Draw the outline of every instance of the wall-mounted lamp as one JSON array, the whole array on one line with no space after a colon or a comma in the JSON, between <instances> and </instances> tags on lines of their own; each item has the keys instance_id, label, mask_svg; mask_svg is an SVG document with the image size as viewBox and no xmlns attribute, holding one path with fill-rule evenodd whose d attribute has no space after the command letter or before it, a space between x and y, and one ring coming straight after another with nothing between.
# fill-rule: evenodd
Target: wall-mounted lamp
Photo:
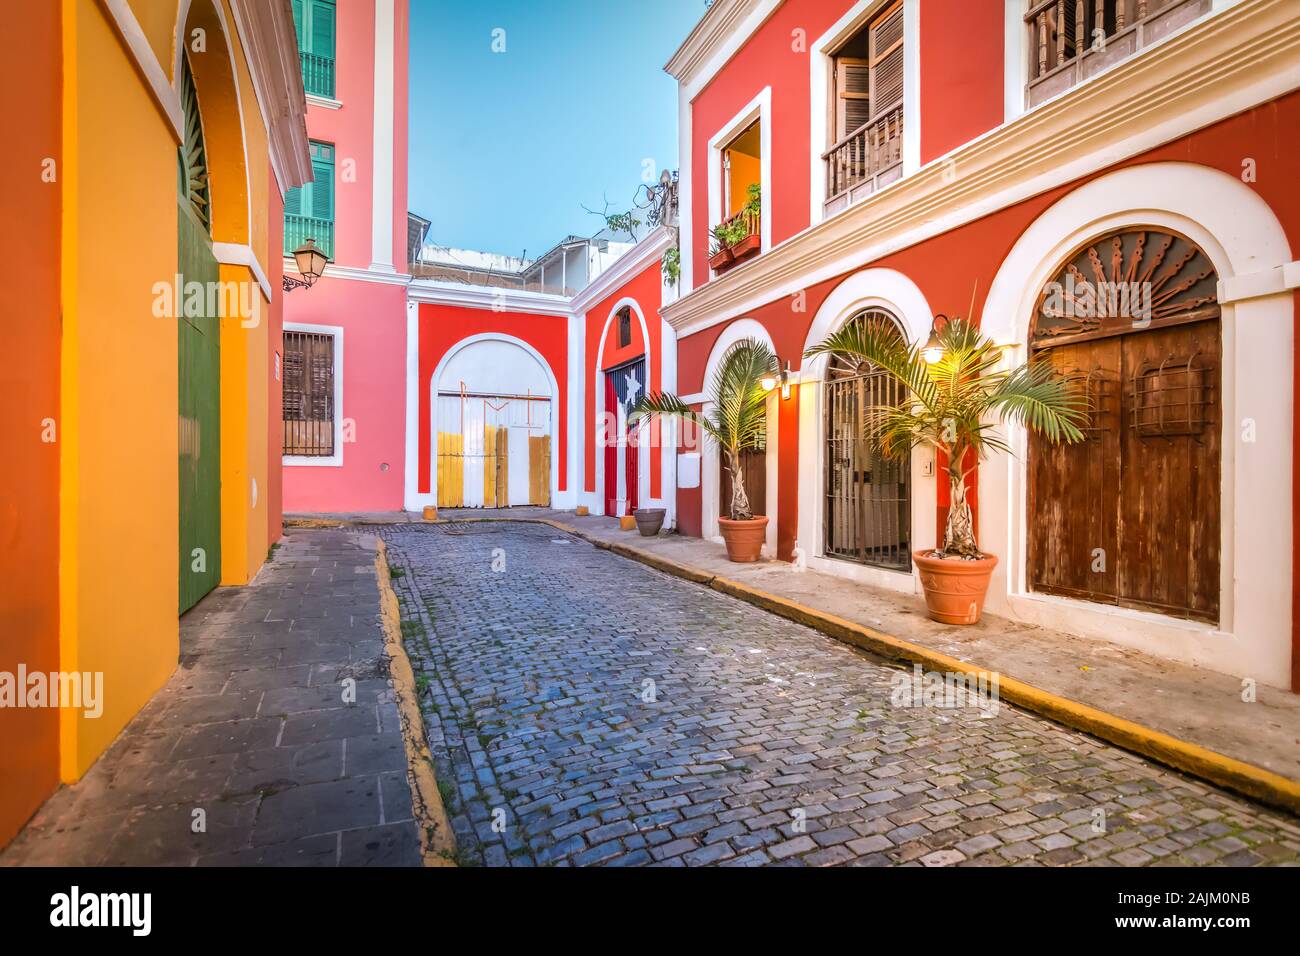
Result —
<instances>
[{"instance_id":1,"label":"wall-mounted lamp","mask_svg":"<svg viewBox=\"0 0 1300 956\"><path fill-rule=\"evenodd\" d=\"M307 238L301 247L294 251L293 256L298 269L303 278L298 279L286 274L282 278L282 287L284 292L290 292L297 288L310 288L323 274L324 269L330 260L323 251L316 246L313 238Z\"/></svg>"},{"instance_id":2,"label":"wall-mounted lamp","mask_svg":"<svg viewBox=\"0 0 1300 956\"><path fill-rule=\"evenodd\" d=\"M779 374L764 376L761 380L761 384L764 391L771 391L780 385L783 400L788 400L791 392L791 385L796 381L796 377L791 368L789 361L787 360L784 367L779 370Z\"/></svg>"},{"instance_id":3,"label":"wall-mounted lamp","mask_svg":"<svg viewBox=\"0 0 1300 956\"><path fill-rule=\"evenodd\" d=\"M922 355L927 364L935 364L943 358L944 348L939 338L938 329L941 319L946 325L947 316L940 314L934 317L931 332L922 350Z\"/></svg>"}]
</instances>

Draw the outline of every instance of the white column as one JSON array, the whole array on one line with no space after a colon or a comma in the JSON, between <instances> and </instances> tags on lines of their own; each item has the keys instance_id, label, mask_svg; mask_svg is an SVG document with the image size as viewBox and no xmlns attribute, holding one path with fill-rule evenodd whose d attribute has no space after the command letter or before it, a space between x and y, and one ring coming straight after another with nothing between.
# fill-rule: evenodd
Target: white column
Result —
<instances>
[{"instance_id":1,"label":"white column","mask_svg":"<svg viewBox=\"0 0 1300 956\"><path fill-rule=\"evenodd\" d=\"M372 201L372 252L371 271L395 272L393 254L395 93L395 68L394 64L395 36L394 0L375 0L375 50Z\"/></svg>"}]
</instances>

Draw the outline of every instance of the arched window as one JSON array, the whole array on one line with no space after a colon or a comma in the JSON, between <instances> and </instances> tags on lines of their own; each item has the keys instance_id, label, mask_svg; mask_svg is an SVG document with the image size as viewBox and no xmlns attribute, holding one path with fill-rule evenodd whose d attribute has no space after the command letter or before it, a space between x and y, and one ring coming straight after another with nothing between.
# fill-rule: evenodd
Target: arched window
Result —
<instances>
[{"instance_id":1,"label":"arched window","mask_svg":"<svg viewBox=\"0 0 1300 956\"><path fill-rule=\"evenodd\" d=\"M908 571L911 567L910 461L884 460L866 439L866 421L870 408L900 403L904 396L902 385L876 367L848 355L833 353L829 358L825 379L825 493L824 555L893 570ZM869 309L851 318L850 323L885 322L903 337L897 318L882 309Z\"/></svg>"},{"instance_id":2,"label":"arched window","mask_svg":"<svg viewBox=\"0 0 1300 956\"><path fill-rule=\"evenodd\" d=\"M1031 436L1028 466L1028 579L1033 590L1213 622L1218 621L1220 588L1221 338L1216 269L1196 243L1172 232L1138 227L1108 234L1076 251L1041 292L1030 338L1031 356L1054 365L1086 391L1092 408L1084 442L1072 446L1051 445Z\"/></svg>"}]
</instances>

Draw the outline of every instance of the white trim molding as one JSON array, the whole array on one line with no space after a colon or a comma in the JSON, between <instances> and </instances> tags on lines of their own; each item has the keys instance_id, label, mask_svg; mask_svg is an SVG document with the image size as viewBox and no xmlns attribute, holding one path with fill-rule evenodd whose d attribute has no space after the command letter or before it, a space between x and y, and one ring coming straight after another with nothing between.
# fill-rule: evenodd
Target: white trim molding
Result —
<instances>
[{"instance_id":1,"label":"white trim molding","mask_svg":"<svg viewBox=\"0 0 1300 956\"><path fill-rule=\"evenodd\" d=\"M825 555L823 478L826 466L824 379L828 356L805 358L798 377L800 396L798 519L798 541L810 568L869 585L907 593L920 592L916 571L904 572L868 566ZM865 309L881 308L898 320L909 342L923 341L929 336L933 315L925 296L909 277L893 269L872 268L854 274L834 288L819 308L806 337L804 351L823 340ZM932 469L927 475L926 463L933 461L933 452L924 448L913 449L910 465L910 520L909 539L913 552L934 543L936 535L936 483Z\"/></svg>"},{"instance_id":2,"label":"white trim molding","mask_svg":"<svg viewBox=\"0 0 1300 956\"><path fill-rule=\"evenodd\" d=\"M569 302L570 309L576 314L583 313L607 297L628 281L636 277L653 261L657 264L673 241L673 230L667 226L658 226L612 263L588 285L573 296Z\"/></svg>"},{"instance_id":3,"label":"white trim molding","mask_svg":"<svg viewBox=\"0 0 1300 956\"><path fill-rule=\"evenodd\" d=\"M761 242L760 253L768 251L772 246L771 232L773 183L771 170L772 160L772 88L768 86L763 89L719 130L709 139L707 159L708 226L710 231L723 221L727 197L722 195L722 154L728 144L754 122L760 123L760 163L761 209L760 218Z\"/></svg>"},{"instance_id":4,"label":"white trim molding","mask_svg":"<svg viewBox=\"0 0 1300 956\"><path fill-rule=\"evenodd\" d=\"M269 304L273 299L273 291L265 271L251 246L244 244L212 242L213 255L220 264L246 267L257 281L264 297Z\"/></svg>"},{"instance_id":5,"label":"white trim molding","mask_svg":"<svg viewBox=\"0 0 1300 956\"><path fill-rule=\"evenodd\" d=\"M1098 171L1300 87L1300 23L1289 0L1239 0L1235 4L1193 22L1081 84L940 157L828 219L779 244L753 262L695 288L662 311L681 336L743 315L765 305L1046 191Z\"/></svg>"},{"instance_id":6,"label":"white trim molding","mask_svg":"<svg viewBox=\"0 0 1300 956\"><path fill-rule=\"evenodd\" d=\"M604 474L604 446L598 445L596 440L603 432L604 398L602 358L608 332L618 312L626 305L636 317L641 330L644 349L645 373L644 387L648 393L651 387L653 360L646 316L639 302L630 296L624 296L614 303L604 321L596 349L592 380L594 397L593 417L591 421L594 459L594 490L597 500L597 507L592 509L593 514L605 515ZM638 433L638 490L645 488L645 501L649 501L649 445L650 429L641 429ZM623 501L627 492L621 481L618 485L618 500ZM622 437L620 421L618 437Z\"/></svg>"},{"instance_id":7,"label":"white trim molding","mask_svg":"<svg viewBox=\"0 0 1300 956\"><path fill-rule=\"evenodd\" d=\"M344 463L344 444L343 423L346 417L344 410L344 328L320 324L284 322L283 331L330 335L334 337L333 366L335 400L334 405L334 455L326 457L282 455L281 459L283 467L342 467Z\"/></svg>"},{"instance_id":8,"label":"white trim molding","mask_svg":"<svg viewBox=\"0 0 1300 956\"><path fill-rule=\"evenodd\" d=\"M415 302L506 312L517 312L564 316L571 315L570 300L564 296L520 290L467 285L426 279L411 279L408 286L410 298Z\"/></svg>"},{"instance_id":9,"label":"white trim molding","mask_svg":"<svg viewBox=\"0 0 1300 956\"><path fill-rule=\"evenodd\" d=\"M1289 685L1291 657L1294 296L1289 290L1275 288L1222 304L1220 623L1216 626L1031 592L1027 572L1027 434L1022 426L1001 429L1016 454L989 459L980 468L980 524L985 544L1002 557L989 591L989 610L1092 638L1109 640L1162 656L1282 687ZM982 328L1007 349L1009 361L1024 361L1036 295L1071 253L1087 242L1123 227L1142 226L1177 231L1198 245L1213 264L1225 289L1248 283L1254 275L1285 272L1292 260L1288 241L1273 212L1259 195L1232 175L1191 163L1163 162L1119 169L1073 190L1040 215L1020 237L998 271L983 310ZM1247 419L1259 441L1242 438Z\"/></svg>"},{"instance_id":10,"label":"white trim molding","mask_svg":"<svg viewBox=\"0 0 1300 956\"><path fill-rule=\"evenodd\" d=\"M719 512L719 484L722 466L719 447L715 441L701 432L700 463L701 515L701 538L720 541ZM769 519L765 535L765 557L775 558L777 553L778 495L779 390L774 390L773 395L778 396L775 403L769 395L767 421L765 512ZM709 393L709 384L727 351L736 343L745 338L754 338L766 344L775 353L776 349L769 332L765 326L753 319L740 319L728 325L721 333L710 351L703 376L704 394L689 397L701 401L703 415L713 408Z\"/></svg>"},{"instance_id":11,"label":"white trim molding","mask_svg":"<svg viewBox=\"0 0 1300 956\"><path fill-rule=\"evenodd\" d=\"M148 86L158 107L163 114L177 143L182 143L184 138L182 105L179 96L170 83L132 9L127 0L102 0L102 6L111 19Z\"/></svg>"},{"instance_id":12,"label":"white trim molding","mask_svg":"<svg viewBox=\"0 0 1300 956\"><path fill-rule=\"evenodd\" d=\"M442 355L427 385L430 405L430 464L431 486L429 494L436 504L439 459L437 437L439 433L439 382L452 358L461 351L476 344L490 341L506 343L518 347L536 361L546 376L551 392L548 397L551 402L551 455L550 496L554 507L560 507L558 482L559 466L558 446L560 430L564 425L559 416L560 391L556 374L547 360L533 345L515 336L498 332L487 332L468 336L456 342Z\"/></svg>"},{"instance_id":13,"label":"white trim molding","mask_svg":"<svg viewBox=\"0 0 1300 956\"><path fill-rule=\"evenodd\" d=\"M394 0L375 0L375 38L372 199L372 260L370 266L371 272L394 272L394 145L395 125L395 15Z\"/></svg>"},{"instance_id":14,"label":"white trim molding","mask_svg":"<svg viewBox=\"0 0 1300 956\"><path fill-rule=\"evenodd\" d=\"M428 506L437 506L436 482L429 493L420 493L418 489L419 460L419 304L409 297L406 303L405 390L405 417L404 507L408 511L417 512ZM433 451L436 458L436 441Z\"/></svg>"}]
</instances>

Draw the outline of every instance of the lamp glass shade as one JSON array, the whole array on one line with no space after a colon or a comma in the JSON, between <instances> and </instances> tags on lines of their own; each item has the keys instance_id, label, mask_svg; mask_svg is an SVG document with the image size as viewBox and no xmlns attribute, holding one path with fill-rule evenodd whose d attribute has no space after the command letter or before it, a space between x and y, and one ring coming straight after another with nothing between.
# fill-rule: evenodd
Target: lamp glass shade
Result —
<instances>
[{"instance_id":1,"label":"lamp glass shade","mask_svg":"<svg viewBox=\"0 0 1300 956\"><path fill-rule=\"evenodd\" d=\"M944 350L936 331L932 330L931 334L922 350L923 357L927 363L934 364L940 361L943 356Z\"/></svg>"},{"instance_id":2,"label":"lamp glass shade","mask_svg":"<svg viewBox=\"0 0 1300 956\"><path fill-rule=\"evenodd\" d=\"M322 250L316 247L314 240L308 238L303 246L294 251L294 258L299 271L305 278L317 279L321 276L328 259Z\"/></svg>"},{"instance_id":3,"label":"lamp glass shade","mask_svg":"<svg viewBox=\"0 0 1300 956\"><path fill-rule=\"evenodd\" d=\"M761 385L764 391L771 391L777 386L777 379L773 376L764 376L761 380Z\"/></svg>"}]
</instances>

